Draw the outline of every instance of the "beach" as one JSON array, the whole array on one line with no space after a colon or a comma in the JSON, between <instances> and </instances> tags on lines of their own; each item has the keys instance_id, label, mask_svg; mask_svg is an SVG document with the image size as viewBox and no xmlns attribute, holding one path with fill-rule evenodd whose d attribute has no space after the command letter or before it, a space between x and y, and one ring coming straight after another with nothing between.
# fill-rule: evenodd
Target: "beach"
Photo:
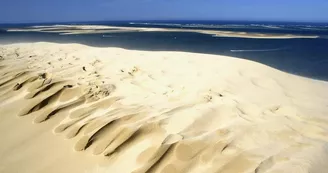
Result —
<instances>
[{"instance_id":1,"label":"beach","mask_svg":"<svg viewBox=\"0 0 328 173\"><path fill-rule=\"evenodd\" d=\"M49 26L35 26L24 28L11 28L6 31L11 32L38 32L55 33L59 33L62 35L90 34L94 34L101 33L105 34L112 33L116 33L139 32L188 32L206 34L211 35L215 37L229 37L246 38L269 39L278 39L313 38L320 38L316 35L304 35L277 33L256 33L231 31L227 30L226 31L212 30L199 29L177 28L157 28L151 27L153 28L141 27L120 27L116 26L94 25L51 25Z\"/></svg>"},{"instance_id":2,"label":"beach","mask_svg":"<svg viewBox=\"0 0 328 173\"><path fill-rule=\"evenodd\" d=\"M2 137L0 147L0 172L12 173L77 172L95 173L104 172L134 173L153 172L159 173L206 172L240 173L247 172L265 173L272 172L323 172L328 169L328 116L328 82L290 74L253 61L226 56L174 51L143 51L109 47L100 48L77 44L62 44L40 42L36 43L5 44L0 46L0 133ZM96 28L83 28L83 30L93 30Z\"/></svg>"}]
</instances>

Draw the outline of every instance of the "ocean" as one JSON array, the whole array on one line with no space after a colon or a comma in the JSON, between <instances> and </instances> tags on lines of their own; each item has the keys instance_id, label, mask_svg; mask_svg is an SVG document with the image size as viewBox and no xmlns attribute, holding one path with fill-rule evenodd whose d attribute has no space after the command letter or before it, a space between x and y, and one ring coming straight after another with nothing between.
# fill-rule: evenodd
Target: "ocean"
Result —
<instances>
[{"instance_id":1,"label":"ocean","mask_svg":"<svg viewBox=\"0 0 328 173\"><path fill-rule=\"evenodd\" d=\"M298 23L276 22L260 22L210 21L121 21L119 22L82 22L60 23L13 24L4 24L0 25L0 43L40 42L41 41L61 43L77 43L99 47L117 47L136 50L167 51L181 51L232 56L233 57L251 60L255 61L289 73L306 77L328 81L328 24L320 23ZM302 35L317 35L319 38L267 39L228 37L215 37L211 35L191 32L135 32L113 33L82 34L66 35L61 35L57 33L29 32L7 32L6 28L24 28L34 26L53 25L56 24L66 24L100 25L134 27L161 28L176 28L229 31L265 33L293 34Z\"/></svg>"}]
</instances>

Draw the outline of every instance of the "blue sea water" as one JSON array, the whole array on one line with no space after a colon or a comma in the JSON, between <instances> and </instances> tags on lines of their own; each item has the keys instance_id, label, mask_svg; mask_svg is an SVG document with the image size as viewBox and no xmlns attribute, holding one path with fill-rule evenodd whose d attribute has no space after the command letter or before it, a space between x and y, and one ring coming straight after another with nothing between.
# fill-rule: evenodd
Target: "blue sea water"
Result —
<instances>
[{"instance_id":1,"label":"blue sea water","mask_svg":"<svg viewBox=\"0 0 328 173\"><path fill-rule=\"evenodd\" d=\"M5 43L32 42L45 41L63 43L78 43L100 47L107 47L112 46L136 50L169 51L182 51L224 55L256 61L270 66L286 72L302 76L328 81L328 24L320 23L298 23L276 22L255 22L217 21L119 21L117 22L84 22L62 23L48 23L0 25L0 42ZM190 32L139 32L117 33L109 33L74 35L60 35L56 33L26 32L6 32L6 28L17 28L28 27L38 25L52 25L54 24L79 24L104 25L134 27L178 28L199 29L205 29L231 31L295 34L302 35L316 35L320 38L275 39L262 39L248 38L226 37L214 37L210 35Z\"/></svg>"}]
</instances>

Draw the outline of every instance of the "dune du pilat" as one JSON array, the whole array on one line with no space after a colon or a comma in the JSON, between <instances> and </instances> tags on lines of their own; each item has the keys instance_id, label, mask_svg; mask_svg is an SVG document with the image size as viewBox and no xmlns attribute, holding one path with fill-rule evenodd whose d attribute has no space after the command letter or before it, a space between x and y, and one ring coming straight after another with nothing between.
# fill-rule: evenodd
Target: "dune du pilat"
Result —
<instances>
[{"instance_id":1,"label":"dune du pilat","mask_svg":"<svg viewBox=\"0 0 328 173\"><path fill-rule=\"evenodd\" d=\"M2 45L0 51L0 132L1 136L0 153L0 172L91 172L104 172L137 173L150 172L167 173L190 172L194 173L207 172L235 173L240 172L319 172L327 169L328 153L328 101L327 82L302 77L286 73L256 62L223 56L181 52L161 51L157 52L129 50L118 48L98 48L75 44L60 44L40 42Z\"/></svg>"}]
</instances>

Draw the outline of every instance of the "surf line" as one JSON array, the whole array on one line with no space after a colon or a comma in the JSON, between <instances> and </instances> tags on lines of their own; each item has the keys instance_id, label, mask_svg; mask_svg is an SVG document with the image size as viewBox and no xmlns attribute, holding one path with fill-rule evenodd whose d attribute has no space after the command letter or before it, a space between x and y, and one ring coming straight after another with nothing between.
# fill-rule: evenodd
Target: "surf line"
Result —
<instances>
[{"instance_id":1,"label":"surf line","mask_svg":"<svg viewBox=\"0 0 328 173\"><path fill-rule=\"evenodd\" d=\"M241 50L229 50L232 52L262 52L275 51L284 50L288 48L276 48L274 49L255 49Z\"/></svg>"}]
</instances>

